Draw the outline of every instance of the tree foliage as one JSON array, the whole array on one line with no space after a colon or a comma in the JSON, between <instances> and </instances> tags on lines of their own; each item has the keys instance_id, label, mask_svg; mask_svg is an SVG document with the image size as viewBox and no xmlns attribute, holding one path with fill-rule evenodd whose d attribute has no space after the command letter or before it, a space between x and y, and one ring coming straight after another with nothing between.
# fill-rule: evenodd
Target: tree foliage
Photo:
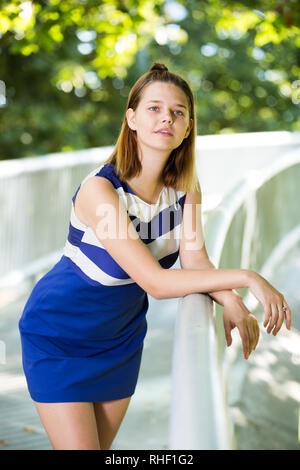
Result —
<instances>
[{"instance_id":1,"label":"tree foliage","mask_svg":"<svg viewBox=\"0 0 300 470\"><path fill-rule=\"evenodd\" d=\"M13 158L113 144L118 136L129 91L136 79L149 68L154 61L165 62L171 70L187 79L194 92L197 112L198 134L275 130L283 129L299 131L300 46L298 1L239 1L226 2L221 0L191 1L187 2L171 0L78 0L43 0L32 1L9 0L1 2L0 17L0 159Z\"/></svg>"},{"instance_id":2,"label":"tree foliage","mask_svg":"<svg viewBox=\"0 0 300 470\"><path fill-rule=\"evenodd\" d=\"M299 0L293 0L288 1L282 0L258 0L234 1L228 2L216 0L210 3L217 9L221 11L221 15L216 24L216 31L224 29L228 31L233 28L243 34L250 29L255 29L254 42L255 46L261 47L269 43L279 44L284 40L298 37L298 46L300 46L299 38L300 28L300 17Z\"/></svg>"}]
</instances>

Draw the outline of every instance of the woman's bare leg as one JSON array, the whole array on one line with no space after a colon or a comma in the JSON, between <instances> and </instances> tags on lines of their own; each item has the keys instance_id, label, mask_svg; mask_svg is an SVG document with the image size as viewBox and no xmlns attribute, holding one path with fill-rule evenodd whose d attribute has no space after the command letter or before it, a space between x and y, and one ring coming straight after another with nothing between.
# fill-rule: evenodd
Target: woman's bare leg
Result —
<instances>
[{"instance_id":1,"label":"woman's bare leg","mask_svg":"<svg viewBox=\"0 0 300 470\"><path fill-rule=\"evenodd\" d=\"M110 447L117 433L119 428L128 408L131 397L117 400L102 402L95 402L94 405L96 419L100 446L102 450L108 450Z\"/></svg>"},{"instance_id":2,"label":"woman's bare leg","mask_svg":"<svg viewBox=\"0 0 300 470\"><path fill-rule=\"evenodd\" d=\"M51 444L54 450L100 450L98 432L93 403L89 402L55 403L42 403L34 402L36 408Z\"/></svg>"}]
</instances>

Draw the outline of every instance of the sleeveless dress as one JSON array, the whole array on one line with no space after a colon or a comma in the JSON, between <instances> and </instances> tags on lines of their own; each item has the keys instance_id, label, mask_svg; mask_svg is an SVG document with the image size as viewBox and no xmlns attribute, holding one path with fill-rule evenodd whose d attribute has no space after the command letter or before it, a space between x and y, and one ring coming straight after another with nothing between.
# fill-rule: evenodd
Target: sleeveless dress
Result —
<instances>
[{"instance_id":1,"label":"sleeveless dress","mask_svg":"<svg viewBox=\"0 0 300 470\"><path fill-rule=\"evenodd\" d=\"M84 178L72 199L69 232L61 259L35 285L27 301L19 322L22 350L22 362L29 392L32 399L38 402L91 402L115 400L133 395L139 374L144 339L147 329L146 315L148 308L148 295L116 262L104 248L92 229L81 222L75 215L74 205L77 192L87 179L93 176L104 177L112 183L140 237L163 268L168 269L176 262L179 253L180 229L185 193L169 187L163 188L156 204L148 204L137 196L125 181L119 178L112 163L106 163L94 170Z\"/></svg>"}]
</instances>

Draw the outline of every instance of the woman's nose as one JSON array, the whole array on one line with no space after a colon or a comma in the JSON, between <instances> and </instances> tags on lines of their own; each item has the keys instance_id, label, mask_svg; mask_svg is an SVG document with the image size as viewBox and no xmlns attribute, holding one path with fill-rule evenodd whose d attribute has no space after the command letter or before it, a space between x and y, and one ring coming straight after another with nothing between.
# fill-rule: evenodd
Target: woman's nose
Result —
<instances>
[{"instance_id":1,"label":"woman's nose","mask_svg":"<svg viewBox=\"0 0 300 470\"><path fill-rule=\"evenodd\" d=\"M170 111L167 111L164 115L162 121L165 122L165 121L172 122L172 116Z\"/></svg>"}]
</instances>

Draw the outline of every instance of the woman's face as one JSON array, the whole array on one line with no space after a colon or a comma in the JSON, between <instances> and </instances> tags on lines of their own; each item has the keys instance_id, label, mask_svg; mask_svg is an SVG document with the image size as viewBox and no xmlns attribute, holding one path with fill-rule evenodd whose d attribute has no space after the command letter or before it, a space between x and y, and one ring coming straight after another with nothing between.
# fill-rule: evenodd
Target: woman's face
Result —
<instances>
[{"instance_id":1,"label":"woman's face","mask_svg":"<svg viewBox=\"0 0 300 470\"><path fill-rule=\"evenodd\" d=\"M126 114L129 127L137 132L138 144L156 149L165 150L170 152L181 144L184 138L188 137L192 124L192 120L189 115L188 102L186 95L180 88L171 83L156 81L146 87L142 94L140 101L135 111L131 107L127 110ZM171 135L157 131L163 128L169 129Z\"/></svg>"}]
</instances>

